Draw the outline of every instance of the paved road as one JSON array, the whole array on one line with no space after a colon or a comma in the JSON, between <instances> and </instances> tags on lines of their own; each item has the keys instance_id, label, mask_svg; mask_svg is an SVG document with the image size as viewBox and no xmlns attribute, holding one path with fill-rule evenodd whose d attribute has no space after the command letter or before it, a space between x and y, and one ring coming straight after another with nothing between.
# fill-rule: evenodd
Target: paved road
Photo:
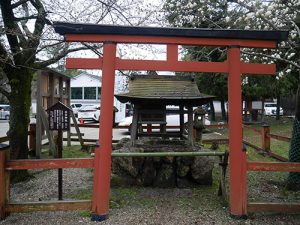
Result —
<instances>
[{"instance_id":1,"label":"paved road","mask_svg":"<svg viewBox=\"0 0 300 225\"><path fill-rule=\"evenodd\" d=\"M83 138L90 139L97 139L99 136L99 129L97 128L80 128L80 132L85 134L84 135ZM119 140L123 138L124 137L129 137L129 133L128 133L127 129L113 129L113 140ZM0 120L0 137L6 136L6 134L9 128L9 125L7 120ZM73 133L75 133L75 129L73 126L71 129L72 134ZM63 135L66 136L66 134Z\"/></svg>"},{"instance_id":2,"label":"paved road","mask_svg":"<svg viewBox=\"0 0 300 225\"><path fill-rule=\"evenodd\" d=\"M88 139L95 139L99 138L99 129L97 128L86 128L80 127L80 132L85 134L84 135L83 138ZM129 137L129 133L127 129L113 129L113 140L119 140L123 138L124 137ZM75 133L75 129L73 126L71 129L72 134L73 133Z\"/></svg>"}]
</instances>

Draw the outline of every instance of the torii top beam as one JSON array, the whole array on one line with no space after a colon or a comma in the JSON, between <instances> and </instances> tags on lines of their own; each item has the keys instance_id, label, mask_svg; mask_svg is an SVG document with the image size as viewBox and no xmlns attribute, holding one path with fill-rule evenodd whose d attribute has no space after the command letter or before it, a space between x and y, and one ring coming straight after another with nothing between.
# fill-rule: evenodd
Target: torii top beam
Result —
<instances>
[{"instance_id":1,"label":"torii top beam","mask_svg":"<svg viewBox=\"0 0 300 225\"><path fill-rule=\"evenodd\" d=\"M102 25L73 23L55 22L54 27L56 32L64 36L67 42L95 42L99 43L103 42L126 43L163 44L167 44L167 60L154 60L155 64L150 60L136 60L116 59L116 65L115 69L120 70L149 70L166 71L189 72L199 72L200 67L202 72L209 72L228 73L228 64L224 62L194 62L178 61L178 45L211 46L221 46L225 47L232 46L237 46L243 48L275 48L279 42L285 40L288 35L288 31L231 30L225 29L214 29L170 28L144 27L122 26ZM102 69L102 57L99 58L67 58L66 67L70 69ZM275 65L267 64L252 64L241 62L241 74L275 74Z\"/></svg>"},{"instance_id":2,"label":"torii top beam","mask_svg":"<svg viewBox=\"0 0 300 225\"><path fill-rule=\"evenodd\" d=\"M54 27L55 31L60 34L65 36L66 41L98 42L113 41L119 43L141 43L164 44L198 45L215 46L228 46L237 45L241 47L258 48L275 48L277 43L287 39L288 31L269 31L253 30L221 29L187 28L170 28L146 27L124 26L103 25L93 24L68 23L62 22L55 22Z\"/></svg>"}]
</instances>

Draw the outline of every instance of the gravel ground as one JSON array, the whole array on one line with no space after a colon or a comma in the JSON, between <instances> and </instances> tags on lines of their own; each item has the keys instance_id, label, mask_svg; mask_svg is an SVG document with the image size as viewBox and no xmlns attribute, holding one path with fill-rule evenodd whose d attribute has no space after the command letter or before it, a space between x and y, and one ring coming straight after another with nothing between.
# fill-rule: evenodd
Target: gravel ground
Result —
<instances>
[{"instance_id":1,"label":"gravel ground","mask_svg":"<svg viewBox=\"0 0 300 225\"><path fill-rule=\"evenodd\" d=\"M257 214L250 216L245 220L237 220L230 217L228 213L228 208L222 205L221 201L216 195L216 190L211 191L211 188L201 189L195 191L195 189L170 189L148 188L136 188L133 190L140 190L135 196L133 201L119 208L110 210L110 218L104 222L98 223L90 221L90 217L85 217L81 216L80 212L40 212L32 213L12 214L5 220L0 222L0 225L71 225L90 224L113 225L184 225L197 224L205 225L218 224L222 225L253 224L263 225L272 224L282 224L300 225L300 216L282 215ZM15 201L26 201L53 200L57 198L57 170L47 170L45 171L39 171L34 174L35 178L23 183L19 183L12 186L11 193L11 198ZM77 192L83 189L91 188L92 184L91 174L88 170L80 169L66 169L64 172L64 193L68 194Z\"/></svg>"}]
</instances>

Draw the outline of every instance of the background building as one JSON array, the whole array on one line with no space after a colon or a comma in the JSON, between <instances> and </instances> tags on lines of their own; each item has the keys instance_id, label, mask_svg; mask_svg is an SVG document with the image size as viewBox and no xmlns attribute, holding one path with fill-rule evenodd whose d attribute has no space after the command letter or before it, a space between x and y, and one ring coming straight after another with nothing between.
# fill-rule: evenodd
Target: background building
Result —
<instances>
[{"instance_id":1,"label":"background building","mask_svg":"<svg viewBox=\"0 0 300 225\"><path fill-rule=\"evenodd\" d=\"M79 103L83 105L100 105L101 93L101 76L98 76L86 73L82 73L71 79L71 104ZM115 94L122 92L126 89L126 85L127 81L125 76L120 76L116 75L115 80ZM114 105L118 110L116 114L115 122L118 122L125 117L125 104L120 103L115 97L114 101Z\"/></svg>"}]
</instances>

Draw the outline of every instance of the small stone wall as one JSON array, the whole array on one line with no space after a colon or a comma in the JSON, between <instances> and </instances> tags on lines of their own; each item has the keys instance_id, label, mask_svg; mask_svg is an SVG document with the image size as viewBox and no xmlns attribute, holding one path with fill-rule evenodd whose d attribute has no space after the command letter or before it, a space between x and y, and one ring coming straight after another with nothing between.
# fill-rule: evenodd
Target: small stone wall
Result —
<instances>
[{"instance_id":1,"label":"small stone wall","mask_svg":"<svg viewBox=\"0 0 300 225\"><path fill-rule=\"evenodd\" d=\"M212 185L212 171L214 164L213 158L206 156L202 157L114 157L112 161L112 171L113 173L129 180L135 184L144 186L165 187L192 187L198 185ZM185 142L180 140L166 140L145 138L138 140L135 147L131 147L130 139L122 139L118 145L115 148L114 152L179 152L204 151L198 146L192 147Z\"/></svg>"}]
</instances>

